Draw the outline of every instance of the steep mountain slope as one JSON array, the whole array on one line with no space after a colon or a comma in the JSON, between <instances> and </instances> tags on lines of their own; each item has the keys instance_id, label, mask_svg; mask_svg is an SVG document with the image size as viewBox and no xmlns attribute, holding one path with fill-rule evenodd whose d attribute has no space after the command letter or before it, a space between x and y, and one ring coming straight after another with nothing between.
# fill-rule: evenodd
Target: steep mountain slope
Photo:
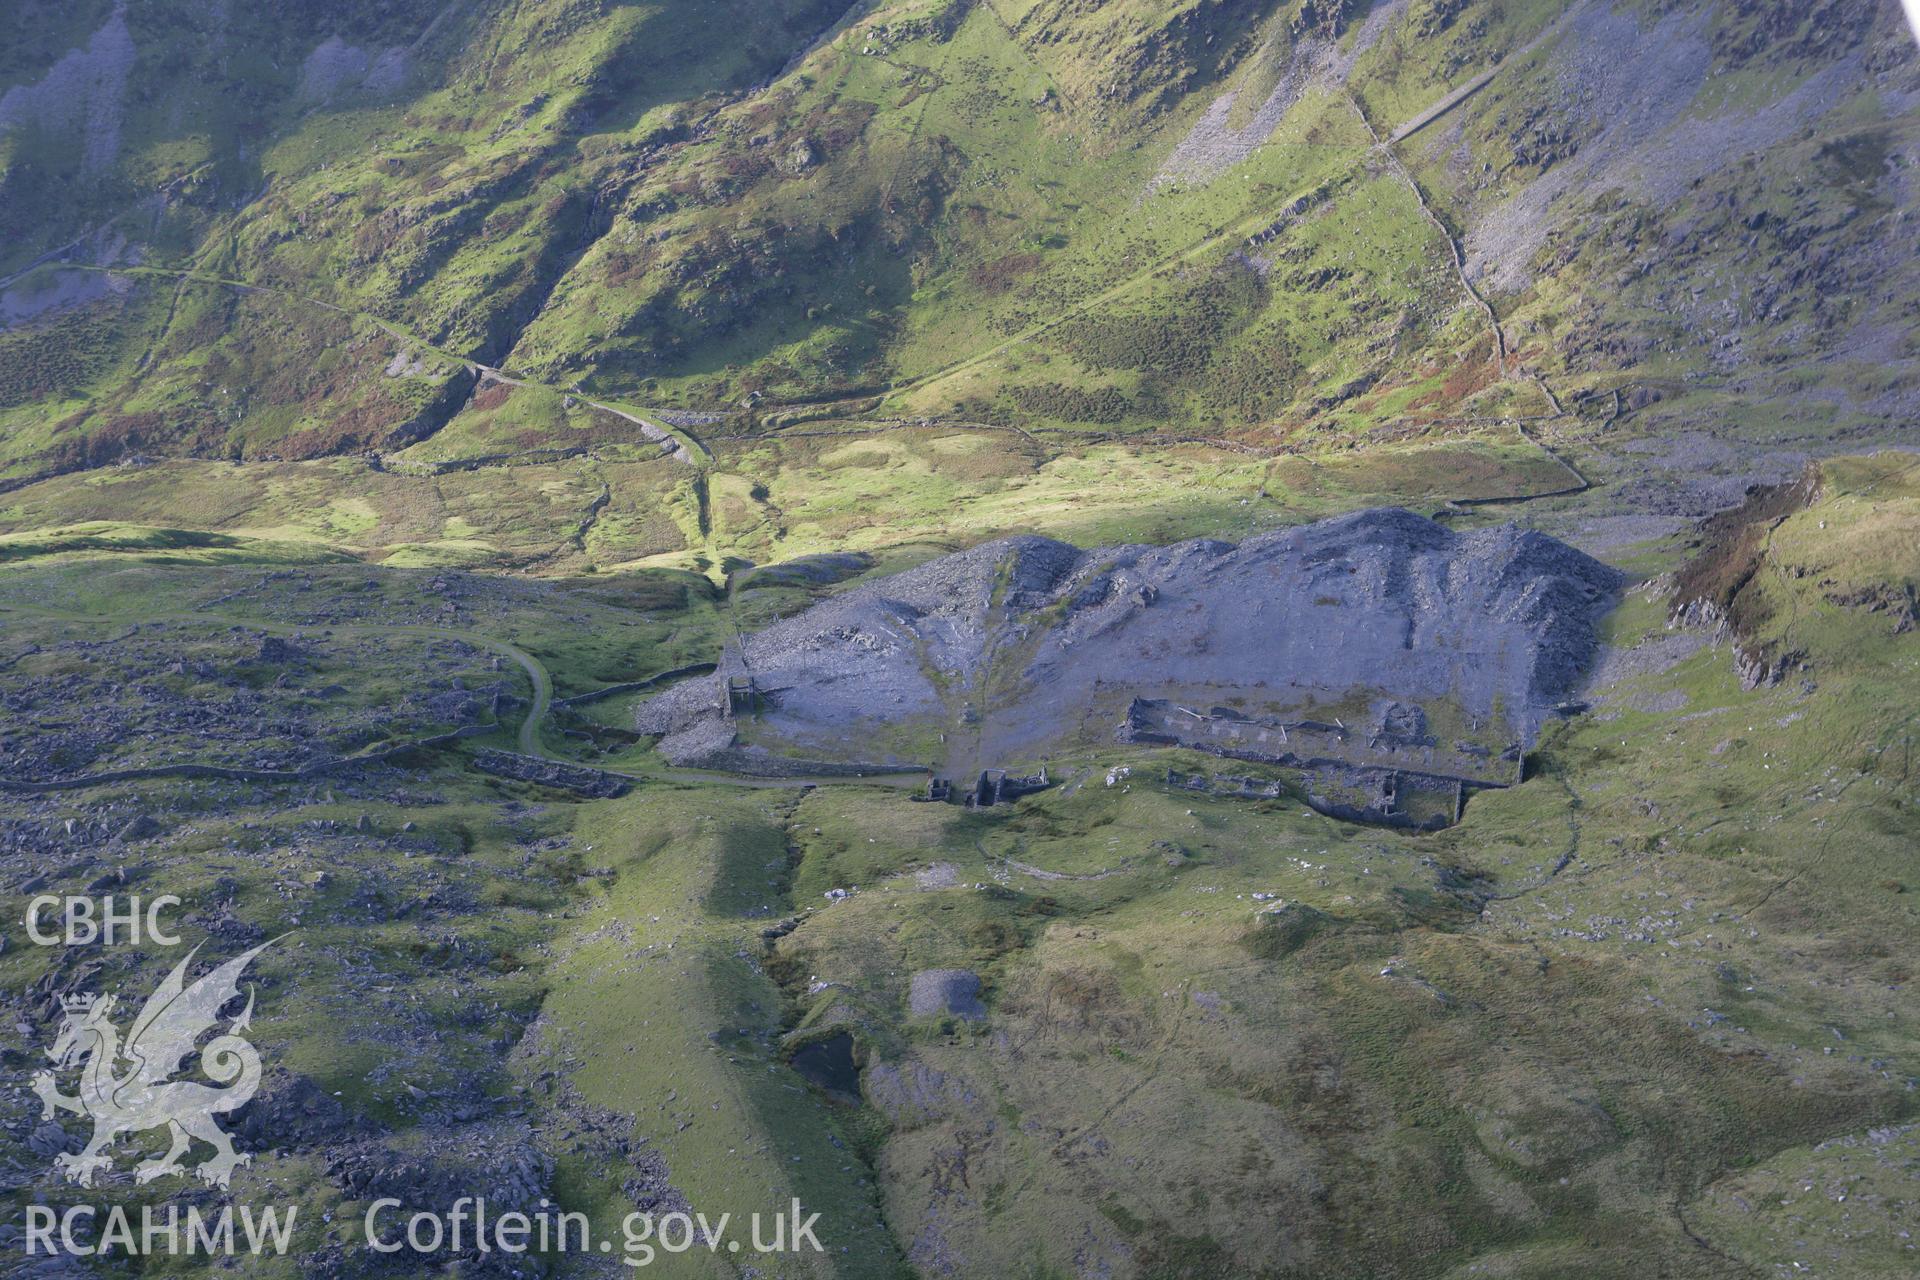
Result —
<instances>
[{"instance_id":1,"label":"steep mountain slope","mask_svg":"<svg viewBox=\"0 0 1920 1280\"><path fill-rule=\"evenodd\" d=\"M196 4L114 7L84 50L7 89L0 209L15 270L48 255L94 264L145 263L173 274L101 278L59 268L7 279L8 320L33 322L4 335L9 452L59 464L142 448L210 454L307 456L405 442L452 414L458 394L419 424L414 415L457 370L457 361L395 359L420 345L395 336L394 326L417 326L458 357L498 357L590 236L599 161L611 137L617 166L645 144L640 122L658 107L752 84L833 19L826 4L732 5L342 5L299 23L257 9L235 24ZM77 24L71 9L33 7L47 45ZM109 76L91 51L100 44L128 54ZM84 86L83 111L61 87L76 76Z\"/></svg>"},{"instance_id":2,"label":"steep mountain slope","mask_svg":"<svg viewBox=\"0 0 1920 1280\"><path fill-rule=\"evenodd\" d=\"M1799 450L1880 437L1914 409L1913 256L1900 251L1920 96L1913 42L1894 3L1774 6L1743 0L1475 4L1467 0L1127 0L1121 3L568 3L330 6L298 28L259 13L221 25L195 5L30 6L0 105L0 216L7 229L0 433L16 476L110 460L131 451L290 457L403 446L454 417L465 394L461 358L634 404L728 413L749 434L797 417L923 416L1108 432L1173 431L1313 452L1374 436L1476 438L1504 416L1549 416L1570 446L1614 458L1623 424L1786 435ZM113 275L31 263L51 251L86 265L143 264Z\"/></svg>"}]
</instances>

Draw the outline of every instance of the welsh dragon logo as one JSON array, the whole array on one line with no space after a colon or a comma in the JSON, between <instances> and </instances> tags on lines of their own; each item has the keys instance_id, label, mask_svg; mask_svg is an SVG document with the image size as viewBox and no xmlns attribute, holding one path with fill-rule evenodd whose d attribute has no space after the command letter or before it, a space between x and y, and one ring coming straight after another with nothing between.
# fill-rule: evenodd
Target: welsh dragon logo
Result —
<instances>
[{"instance_id":1,"label":"welsh dragon logo","mask_svg":"<svg viewBox=\"0 0 1920 1280\"><path fill-rule=\"evenodd\" d=\"M198 1041L219 1022L220 1011L239 996L238 982L245 968L270 942L239 955L187 986L184 976L198 948L188 954L149 997L123 1039L112 1020L116 997L85 995L63 997L65 1018L49 1057L62 1072L82 1063L77 1096L60 1094L53 1069L36 1073L32 1088L43 1102L43 1118L52 1118L57 1108L92 1118L96 1128L82 1152L57 1156L56 1165L70 1182L90 1187L95 1171L113 1167L108 1150L121 1135L166 1127L172 1143L164 1155L137 1165L134 1171L138 1183L187 1171L181 1162L196 1138L215 1147L215 1155L193 1168L203 1182L226 1189L234 1169L252 1158L236 1151L214 1118L235 1111L255 1095L261 1079L261 1063L255 1048L239 1034L250 1026L254 994L224 1032L200 1047ZM203 1073L224 1088L174 1078L197 1048Z\"/></svg>"}]
</instances>

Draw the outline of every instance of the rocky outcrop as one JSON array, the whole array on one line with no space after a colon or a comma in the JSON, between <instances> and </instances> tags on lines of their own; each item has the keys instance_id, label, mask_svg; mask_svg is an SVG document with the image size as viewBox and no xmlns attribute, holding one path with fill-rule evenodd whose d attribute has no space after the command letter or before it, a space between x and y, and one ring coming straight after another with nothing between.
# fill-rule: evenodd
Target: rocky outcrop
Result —
<instances>
[{"instance_id":1,"label":"rocky outcrop","mask_svg":"<svg viewBox=\"0 0 1920 1280\"><path fill-rule=\"evenodd\" d=\"M237 1114L236 1132L247 1149L303 1150L320 1142L369 1127L365 1118L348 1110L341 1100L310 1077L276 1066L267 1072L256 1095Z\"/></svg>"},{"instance_id":2,"label":"rocky outcrop","mask_svg":"<svg viewBox=\"0 0 1920 1280\"><path fill-rule=\"evenodd\" d=\"M481 771L498 776L570 792L591 798L613 798L624 794L631 789L631 781L623 776L584 766L566 764L527 755L495 749L483 749L475 754L474 765Z\"/></svg>"},{"instance_id":3,"label":"rocky outcrop","mask_svg":"<svg viewBox=\"0 0 1920 1280\"><path fill-rule=\"evenodd\" d=\"M83 47L66 52L36 83L12 85L0 98L0 136L25 128L35 128L51 133L78 132L83 172L95 175L109 167L119 154L128 78L134 69L137 53L123 10L117 7Z\"/></svg>"},{"instance_id":4,"label":"rocky outcrop","mask_svg":"<svg viewBox=\"0 0 1920 1280\"><path fill-rule=\"evenodd\" d=\"M1776 608L1763 587L1771 559L1771 535L1783 520L1811 506L1821 495L1821 471L1810 465L1791 483L1750 487L1742 504L1700 522L1700 551L1674 575L1667 625L1711 631L1716 640L1731 639L1736 674L1744 691L1775 685L1790 671L1803 667L1808 656L1801 650L1781 651L1777 638L1768 635Z\"/></svg>"},{"instance_id":5,"label":"rocky outcrop","mask_svg":"<svg viewBox=\"0 0 1920 1280\"><path fill-rule=\"evenodd\" d=\"M974 1021L985 1019L986 1010L979 997L981 982L979 976L965 969L935 969L916 972L911 979L909 993L909 1010L914 1017L933 1017L952 1016Z\"/></svg>"}]
</instances>

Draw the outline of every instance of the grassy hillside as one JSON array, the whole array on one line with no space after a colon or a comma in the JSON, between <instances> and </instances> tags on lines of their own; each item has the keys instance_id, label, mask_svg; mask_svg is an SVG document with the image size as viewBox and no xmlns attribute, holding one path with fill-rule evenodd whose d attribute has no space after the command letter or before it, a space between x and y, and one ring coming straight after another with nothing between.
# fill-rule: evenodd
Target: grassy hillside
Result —
<instances>
[{"instance_id":1,"label":"grassy hillside","mask_svg":"<svg viewBox=\"0 0 1920 1280\"><path fill-rule=\"evenodd\" d=\"M566 393L727 415L727 434L759 434L801 421L920 417L1057 431L1210 436L1300 452L1419 433L1475 437L1506 416L1550 416L1583 448L1611 457L1622 423L1757 435L1819 450L1881 436L1913 406L1912 263L1890 231L1909 197L1915 53L1894 4L1851 5L1788 25L1743 0L1666 4L1128 0L1124 3L569 3L330 7L298 26L263 15L201 37L192 6L30 7L0 113L7 253L0 457L18 477L150 453L275 459L398 448L446 431L448 457L500 452L496 415L456 362L494 364ZM554 411L515 420L512 448L578 439ZM48 105L67 83L87 85L86 113ZM1404 138L1462 88L1476 92ZM69 242L62 265L28 265Z\"/></svg>"},{"instance_id":2,"label":"grassy hillside","mask_svg":"<svg viewBox=\"0 0 1920 1280\"><path fill-rule=\"evenodd\" d=\"M1549 731L1517 788L1474 796L1460 825L1430 836L1343 824L1311 813L1296 795L1253 801L1168 789L1163 771L1219 768L1187 753L1110 745L1052 761L1056 789L988 812L913 803L884 786L748 787L669 771L630 734L630 697L553 712L540 749L638 777L631 795L595 801L471 770L469 749L511 742L522 701L463 744L284 789L163 777L8 798L0 857L24 868L47 830L92 851L141 813L154 825L112 847L113 860L188 897L187 937L227 946L241 923L292 938L263 960L257 1038L274 1063L274 1124L235 1195L300 1203L312 1266L365 1266L351 1230L389 1167L410 1160L410 1196L514 1183L608 1222L637 1202L749 1213L801 1197L830 1248L777 1274L1252 1275L1740 1276L1800 1265L1830 1276L1905 1274L1920 1036L1901 939L1914 930L1913 617L1920 497L1910 456L1840 459L1662 552L1612 621L1589 712ZM80 671L151 709L156 681L217 706L236 671L296 702L327 680L340 708L390 704L397 684L530 692L507 655L520 650L564 697L710 658L727 636L837 588L776 575L726 601L691 574L624 574L547 581L303 559L287 547L94 526L0 562L0 696L13 699ZM965 968L983 979L981 1019L911 1008L912 974ZM60 982L49 948L13 947L0 958L8 993ZM795 1065L809 1045L851 1056L857 1102ZM89 981L134 986L158 978L160 959L113 949ZM1735 647L1795 655L1778 679L1742 682ZM289 636L288 680L265 680L260 636ZM1737 583L1716 614L1670 626L1702 592ZM192 757L193 741L123 735L129 750ZM47 871L57 893L99 873L82 857ZM696 1251L668 1273L741 1274ZM134 1200L166 1192L116 1186L88 1195ZM21 1090L4 1122L27 1122Z\"/></svg>"}]
</instances>

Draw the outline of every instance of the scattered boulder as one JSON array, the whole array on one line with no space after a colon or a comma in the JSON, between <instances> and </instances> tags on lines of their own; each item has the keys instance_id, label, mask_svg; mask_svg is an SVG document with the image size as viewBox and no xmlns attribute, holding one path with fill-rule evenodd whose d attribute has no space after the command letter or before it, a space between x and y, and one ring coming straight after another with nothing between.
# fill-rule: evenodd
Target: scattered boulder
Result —
<instances>
[{"instance_id":1,"label":"scattered boulder","mask_svg":"<svg viewBox=\"0 0 1920 1280\"><path fill-rule=\"evenodd\" d=\"M125 824L114 836L114 843L121 844L150 839L162 833L163 828L151 815L142 813Z\"/></svg>"},{"instance_id":2,"label":"scattered boulder","mask_svg":"<svg viewBox=\"0 0 1920 1280\"><path fill-rule=\"evenodd\" d=\"M82 1136L77 1133L70 1134L57 1120L47 1120L36 1125L28 1136L26 1142L28 1149L37 1156L49 1158L59 1154L78 1151L83 1145Z\"/></svg>"},{"instance_id":3,"label":"scattered boulder","mask_svg":"<svg viewBox=\"0 0 1920 1280\"><path fill-rule=\"evenodd\" d=\"M308 1076L279 1067L268 1069L255 1096L237 1113L234 1131L248 1149L300 1149L362 1127L364 1122L346 1109L342 1102Z\"/></svg>"},{"instance_id":4,"label":"scattered boulder","mask_svg":"<svg viewBox=\"0 0 1920 1280\"><path fill-rule=\"evenodd\" d=\"M255 661L263 664L280 665L294 660L300 655L294 646L282 637L268 635L261 638L255 656Z\"/></svg>"}]
</instances>

